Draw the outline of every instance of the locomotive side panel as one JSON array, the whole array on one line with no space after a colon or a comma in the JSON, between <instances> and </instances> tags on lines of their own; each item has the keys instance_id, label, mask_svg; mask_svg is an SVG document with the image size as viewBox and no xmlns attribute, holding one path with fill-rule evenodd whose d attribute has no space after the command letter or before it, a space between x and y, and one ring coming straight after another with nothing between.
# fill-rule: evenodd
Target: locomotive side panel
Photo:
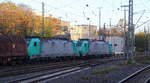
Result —
<instances>
[{"instance_id":1,"label":"locomotive side panel","mask_svg":"<svg viewBox=\"0 0 150 83\"><path fill-rule=\"evenodd\" d=\"M89 55L95 55L96 56L109 54L110 53L109 44L107 42L101 41L92 41L90 42L89 51Z\"/></svg>"},{"instance_id":2,"label":"locomotive side panel","mask_svg":"<svg viewBox=\"0 0 150 83\"><path fill-rule=\"evenodd\" d=\"M47 40L43 42L42 49L42 57L62 57L69 56L73 56L74 54L72 43L71 41L62 40L54 39L50 39L52 40Z\"/></svg>"}]
</instances>

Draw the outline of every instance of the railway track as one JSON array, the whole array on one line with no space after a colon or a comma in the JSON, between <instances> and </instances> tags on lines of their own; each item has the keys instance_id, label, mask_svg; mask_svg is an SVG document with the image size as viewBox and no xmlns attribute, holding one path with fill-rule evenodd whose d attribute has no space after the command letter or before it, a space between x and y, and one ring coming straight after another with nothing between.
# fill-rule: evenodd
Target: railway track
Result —
<instances>
[{"instance_id":1,"label":"railway track","mask_svg":"<svg viewBox=\"0 0 150 83\"><path fill-rule=\"evenodd\" d=\"M143 68L128 76L120 81L118 82L121 83L149 83L150 81L150 65L147 66Z\"/></svg>"},{"instance_id":2,"label":"railway track","mask_svg":"<svg viewBox=\"0 0 150 83\"><path fill-rule=\"evenodd\" d=\"M49 63L35 64L26 64L22 66L23 65L9 66L0 66L0 70L1 68L0 73L5 72L13 71L18 70L22 70L27 69L32 67L32 68L35 67L43 67L43 65L46 66L46 65L49 66L59 64L65 64L69 62L67 61L63 62L55 62ZM115 57L105 58L108 59L118 59L116 58L120 59L120 57L117 56ZM74 60L70 62L76 61L78 60ZM124 57L121 57L121 59L122 58ZM79 59L78 61L80 61ZM33 66L33 65L34 65L35 66ZM0 75L0 77L1 77L1 76Z\"/></svg>"},{"instance_id":3,"label":"railway track","mask_svg":"<svg viewBox=\"0 0 150 83\"><path fill-rule=\"evenodd\" d=\"M9 67L6 69L4 69L0 70L0 78L5 77L15 76L18 75L31 73L45 70L49 70L53 69L66 67L71 66L76 66L76 65L85 63L92 62L93 64L93 60L95 63L97 60L101 61L99 62L101 63L108 60L108 61L112 61L115 60L115 59L111 57L112 58L101 59L96 59L82 60L69 61L63 62L59 62L46 64L36 65L32 65L20 67L17 67L13 66L9 68ZM117 58L116 60L118 60Z\"/></svg>"},{"instance_id":4,"label":"railway track","mask_svg":"<svg viewBox=\"0 0 150 83\"><path fill-rule=\"evenodd\" d=\"M146 83L150 83L150 77L144 82Z\"/></svg>"},{"instance_id":5,"label":"railway track","mask_svg":"<svg viewBox=\"0 0 150 83\"><path fill-rule=\"evenodd\" d=\"M108 60L98 61L93 60L85 62L81 64L75 65L77 66L72 66L66 67L56 70L44 73L30 77L22 78L23 79L18 79L10 81L8 82L13 83L39 83L48 82L54 79L56 79L64 76L71 75L71 74L79 72L90 69L90 67L99 65L104 63L108 61L113 61L110 59L106 59ZM136 78L134 76L140 75L138 74L140 73L150 71L150 66L148 66L140 70L133 74L132 74L133 76L130 75L130 76L126 78L119 82L120 83L137 83L139 82L134 82L135 80L133 81L132 79ZM138 83L142 83L144 82L140 82ZM132 78L133 77L135 78Z\"/></svg>"},{"instance_id":6,"label":"railway track","mask_svg":"<svg viewBox=\"0 0 150 83\"><path fill-rule=\"evenodd\" d=\"M63 68L58 70L52 71L51 72L39 75L27 78L15 80L13 81L8 82L11 83L41 83L55 79L60 78L60 77L69 75L75 73L80 72L84 70L90 69L91 68L87 67L89 64L84 65L86 64L82 65L84 64L80 65L76 67L71 67Z\"/></svg>"},{"instance_id":7,"label":"railway track","mask_svg":"<svg viewBox=\"0 0 150 83\"><path fill-rule=\"evenodd\" d=\"M18 67L20 66L15 67L17 66L8 67L5 69L1 69L0 72L0 78L10 76L14 76L23 74L27 73L25 74L36 72L43 70L46 70L58 68L66 67L70 65L75 65L85 63L89 61L97 60L95 59L91 59L89 60L79 60L71 61L67 62L69 61L63 62L58 62L54 63L42 64L36 65L38 64L33 65L35 64L31 65L29 65ZM107 61L111 61L116 60L124 59L124 57L118 58L118 56L116 57L112 57L104 59L97 59L100 60L100 63Z\"/></svg>"},{"instance_id":8,"label":"railway track","mask_svg":"<svg viewBox=\"0 0 150 83\"><path fill-rule=\"evenodd\" d=\"M27 64L23 65L25 64L21 65L7 66L0 66L0 70L1 68L0 73L3 72L7 71L11 71L15 70L20 69L20 70L29 68L34 67L42 67L43 65L47 66L46 65L48 66L58 64L64 64L68 63L68 61L65 61L61 62L53 62L45 63L35 64L37 63L33 64ZM70 62L76 61L74 60Z\"/></svg>"},{"instance_id":9,"label":"railway track","mask_svg":"<svg viewBox=\"0 0 150 83\"><path fill-rule=\"evenodd\" d=\"M94 59L94 60L86 60L86 61L80 61L80 62L76 62L76 63L61 64L61 65L48 66L48 67L47 66L45 67L44 65L43 67L38 67L37 68L35 67L35 68L26 69L26 70L19 70L19 71L17 70L14 72L13 70L12 72L7 72L7 74L9 74L9 76L8 75L4 75L7 78L7 76L9 77L10 75L13 75L13 74L17 76L11 76L14 77L14 78L9 79L8 80L6 79L4 80L4 82L7 82L8 83L8 82L11 82L11 83L18 83L18 82L23 82L24 83L32 82L33 81L33 82L37 82L37 81L44 81L44 80L54 79L54 78L57 78L61 76L63 76L71 73L77 72L88 69L90 67L96 66L101 64L104 64L106 63L109 62L115 59L103 59L103 60L100 60L100 59ZM27 75L22 77L16 77L21 74L21 75ZM32 75L30 76L30 73L33 73L33 72L36 73L35 75ZM41 73L38 73L38 72L41 72ZM18 74L16 75L16 73ZM0 81L3 82L3 81ZM53 71L53 70L55 70ZM44 72L44 71L46 71ZM16 78L14 79L14 78ZM117 60L118 60L118 59ZM18 72L17 71L18 71ZM5 74L6 74L6 73ZM38 73L38 74L37 74ZM1 80L1 79L0 79ZM38 80L37 80L38 79Z\"/></svg>"},{"instance_id":10,"label":"railway track","mask_svg":"<svg viewBox=\"0 0 150 83\"><path fill-rule=\"evenodd\" d=\"M6 70L0 71L0 78L14 76L18 75L31 73L41 71L49 70L59 68L67 67L71 65L75 65L73 66L83 63L83 61L78 61L80 62L71 62L68 64L67 65L68 62L58 63L48 64L42 65L32 66L34 65L30 66L18 68L15 68Z\"/></svg>"},{"instance_id":11,"label":"railway track","mask_svg":"<svg viewBox=\"0 0 150 83\"><path fill-rule=\"evenodd\" d=\"M2 73L2 72L9 72L9 71L14 71L16 70L19 69L19 70L22 70L22 69L27 69L32 67L33 68L33 67L42 67L43 65L53 65L53 64L57 64L57 63L50 63L50 64L49 63L48 64L35 64L35 65L33 64L24 65L24 66L9 66L10 67L4 68L0 70L0 73ZM34 66L33 66L34 65ZM0 67L1 68L1 67Z\"/></svg>"}]
</instances>

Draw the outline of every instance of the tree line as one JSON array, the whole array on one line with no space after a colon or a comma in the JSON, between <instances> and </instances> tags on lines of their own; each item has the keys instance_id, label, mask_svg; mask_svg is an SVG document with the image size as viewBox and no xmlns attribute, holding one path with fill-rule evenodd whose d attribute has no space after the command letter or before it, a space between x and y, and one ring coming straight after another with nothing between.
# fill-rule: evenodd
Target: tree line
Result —
<instances>
[{"instance_id":1,"label":"tree line","mask_svg":"<svg viewBox=\"0 0 150 83\"><path fill-rule=\"evenodd\" d=\"M16 5L15 3L9 2L2 2L4 3L0 3L0 31L6 34L18 35L29 36L39 36L41 35L42 23L42 17L41 15L37 15L31 8L23 4ZM53 15L49 15L45 17L44 16L45 22L44 21L45 26L44 33L45 31L45 37L51 37L55 35L59 34L59 33L61 29L61 23L59 19L52 16Z\"/></svg>"},{"instance_id":2,"label":"tree line","mask_svg":"<svg viewBox=\"0 0 150 83\"><path fill-rule=\"evenodd\" d=\"M136 51L141 52L148 51L149 47L148 48L149 44L148 45L149 41L148 42L149 38L150 34L148 34L144 32L140 32L136 34L135 37L135 43Z\"/></svg>"}]
</instances>

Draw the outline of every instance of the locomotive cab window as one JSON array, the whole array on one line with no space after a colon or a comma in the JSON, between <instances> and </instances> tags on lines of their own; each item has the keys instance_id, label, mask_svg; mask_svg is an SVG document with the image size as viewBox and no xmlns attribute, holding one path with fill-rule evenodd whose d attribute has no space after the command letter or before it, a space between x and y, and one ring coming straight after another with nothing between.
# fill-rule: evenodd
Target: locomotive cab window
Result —
<instances>
[{"instance_id":1,"label":"locomotive cab window","mask_svg":"<svg viewBox=\"0 0 150 83\"><path fill-rule=\"evenodd\" d=\"M117 46L117 44L114 44L114 46Z\"/></svg>"},{"instance_id":2,"label":"locomotive cab window","mask_svg":"<svg viewBox=\"0 0 150 83\"><path fill-rule=\"evenodd\" d=\"M37 46L37 42L34 42L34 46Z\"/></svg>"},{"instance_id":3,"label":"locomotive cab window","mask_svg":"<svg viewBox=\"0 0 150 83\"><path fill-rule=\"evenodd\" d=\"M87 45L88 44L84 44L85 48Z\"/></svg>"}]
</instances>

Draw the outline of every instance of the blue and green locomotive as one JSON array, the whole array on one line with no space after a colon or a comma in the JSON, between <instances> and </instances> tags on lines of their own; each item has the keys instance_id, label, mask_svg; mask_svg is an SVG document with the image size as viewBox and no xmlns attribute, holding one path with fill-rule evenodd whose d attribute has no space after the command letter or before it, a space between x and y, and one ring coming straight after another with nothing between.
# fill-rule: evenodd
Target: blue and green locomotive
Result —
<instances>
[{"instance_id":1,"label":"blue and green locomotive","mask_svg":"<svg viewBox=\"0 0 150 83\"><path fill-rule=\"evenodd\" d=\"M103 57L107 56L111 56L113 53L112 44L108 42L102 41L91 41L83 39L78 41L73 40L71 41L72 40L55 39L43 39L37 38L34 38L30 39L30 40L28 44L28 54L31 60L32 59L37 59L35 60L43 59L41 60L47 59L45 60L49 59L64 58L62 59L66 58L81 57L97 56L99 57L103 56Z\"/></svg>"}]
</instances>

